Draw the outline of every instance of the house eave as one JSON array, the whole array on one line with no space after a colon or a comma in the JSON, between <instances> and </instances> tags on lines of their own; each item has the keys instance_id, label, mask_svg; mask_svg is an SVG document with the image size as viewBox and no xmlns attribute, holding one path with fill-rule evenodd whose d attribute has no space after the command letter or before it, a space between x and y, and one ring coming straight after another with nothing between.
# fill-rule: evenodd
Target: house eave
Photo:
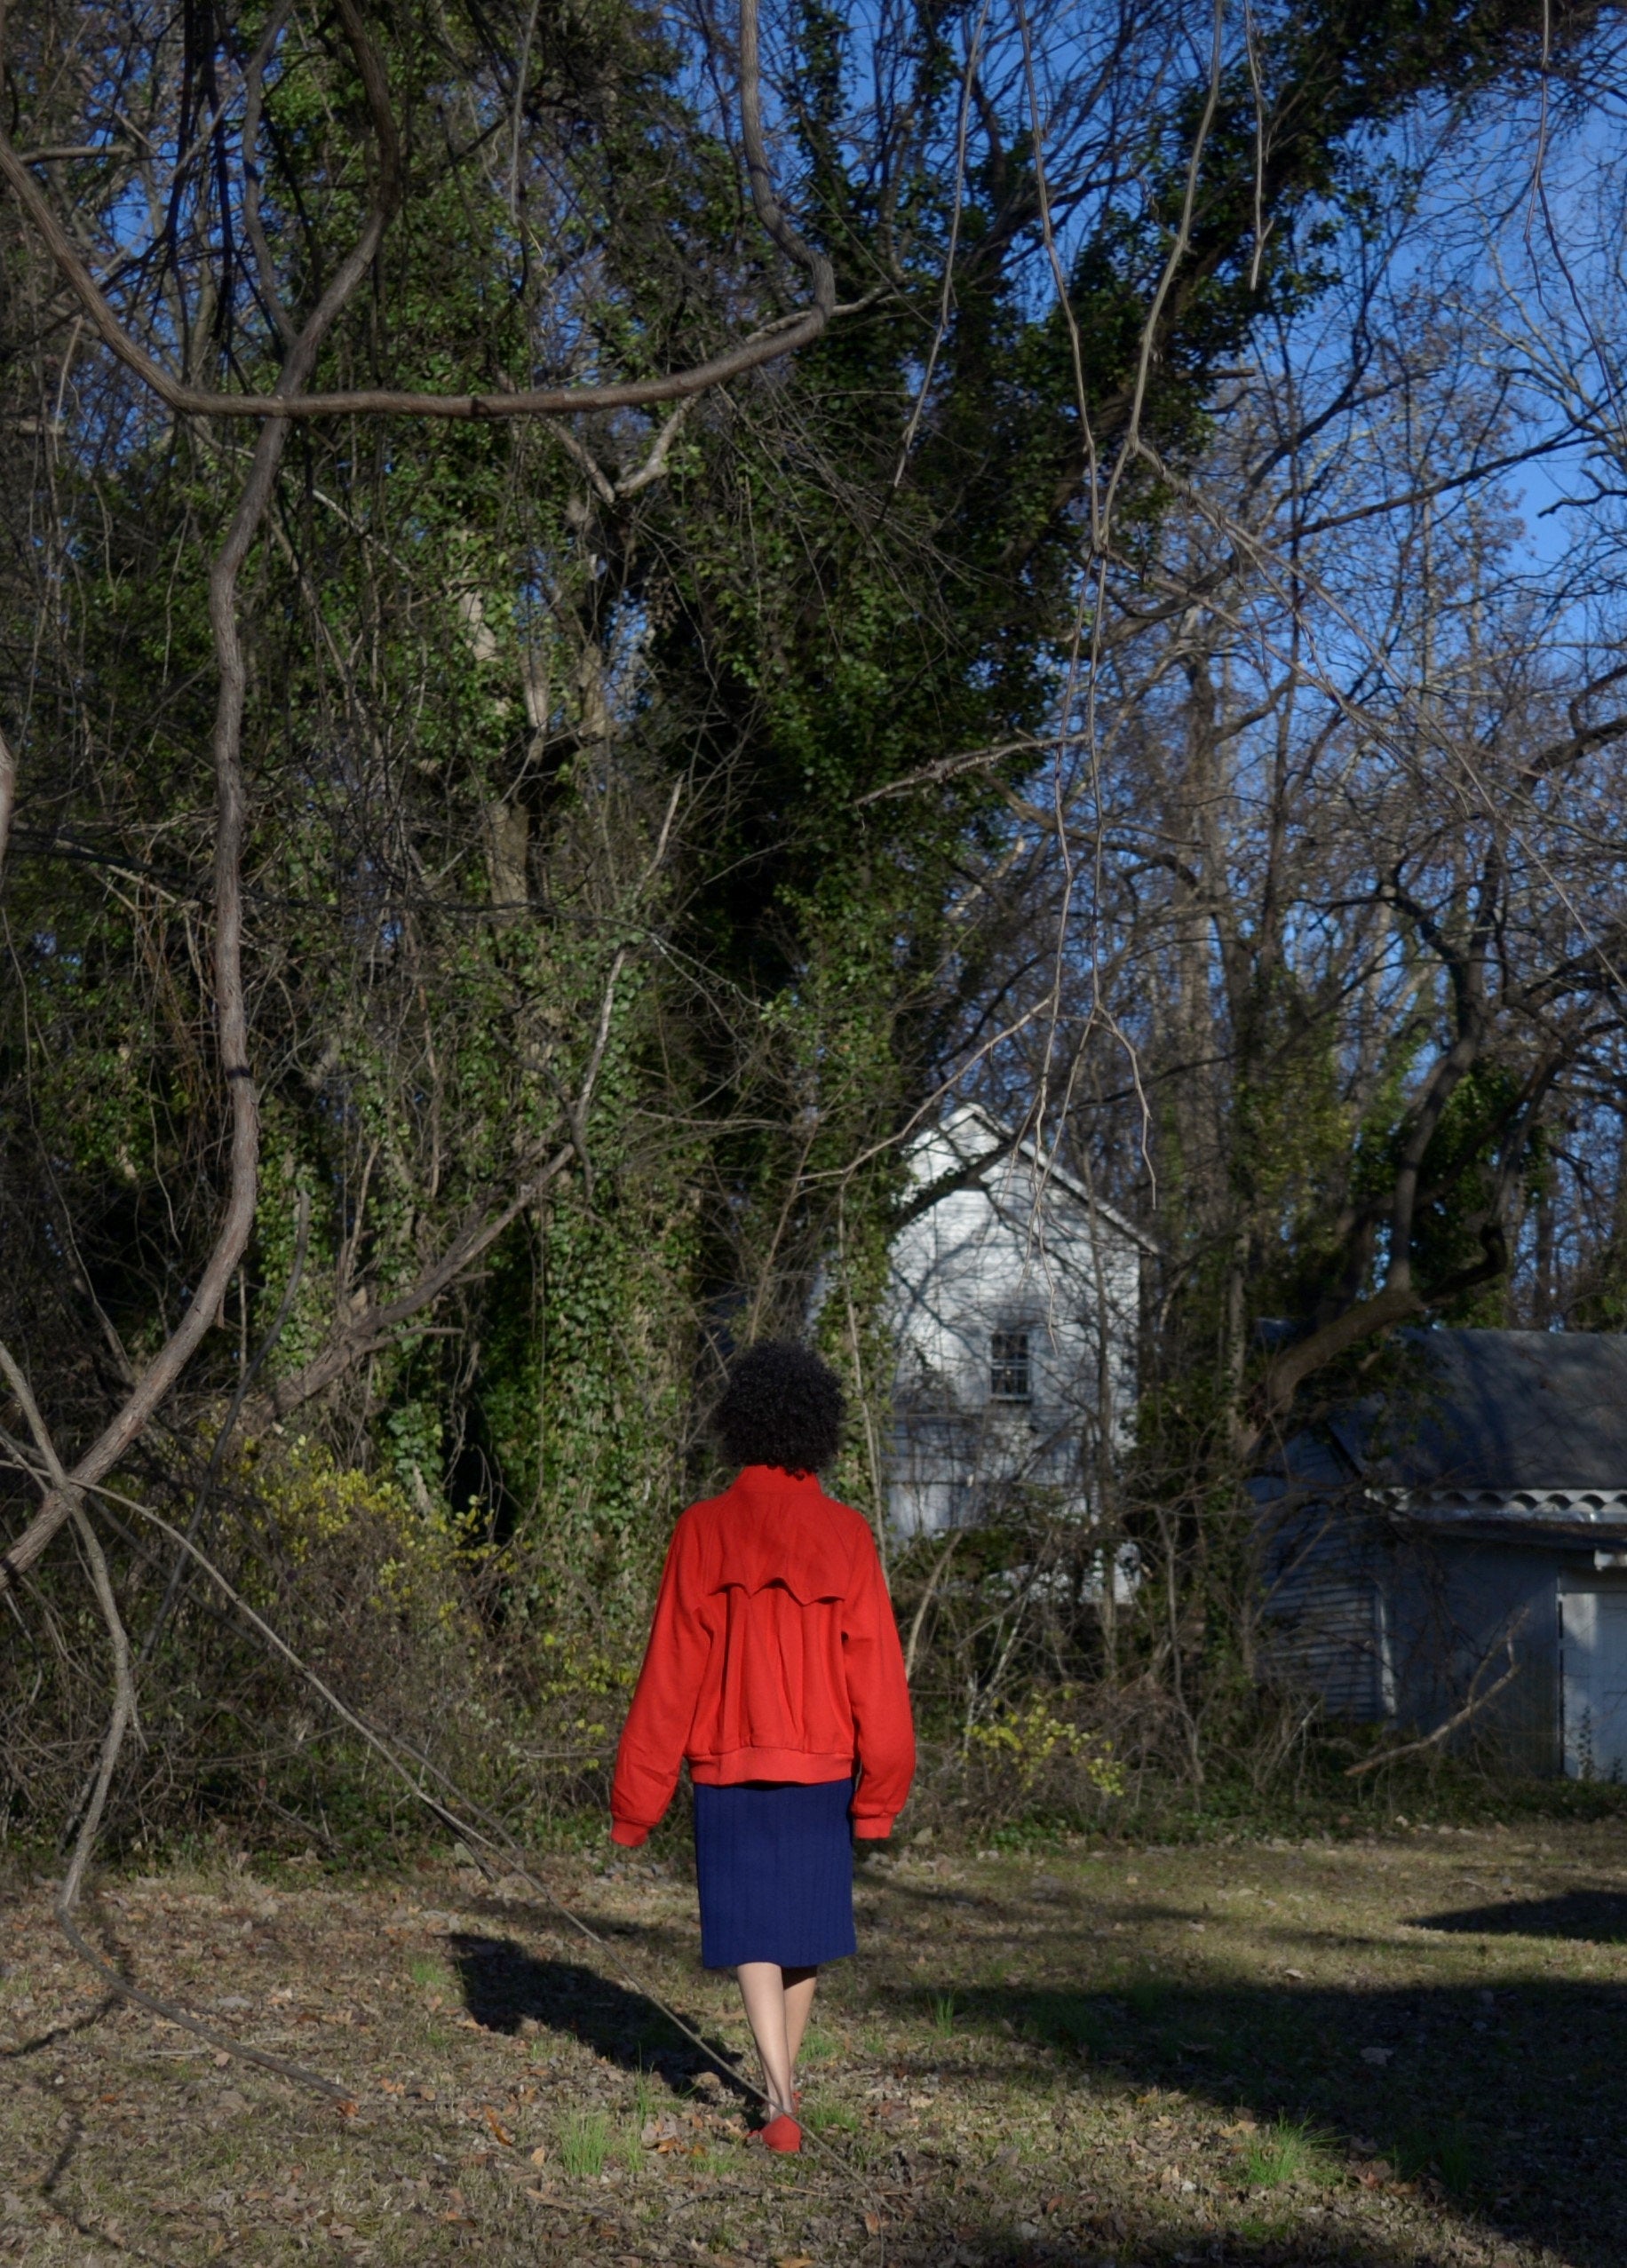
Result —
<instances>
[{"instance_id":1,"label":"house eave","mask_svg":"<svg viewBox=\"0 0 1627 2268\"><path fill-rule=\"evenodd\" d=\"M1512 1540L1521 1537L1587 1544L1603 1536L1627 1537L1627 1487L1614 1488L1455 1489L1392 1487L1369 1490L1370 1500L1393 1516L1413 1524L1456 1532L1471 1532Z\"/></svg>"},{"instance_id":2,"label":"house eave","mask_svg":"<svg viewBox=\"0 0 1627 2268\"><path fill-rule=\"evenodd\" d=\"M1158 1257L1160 1249L1155 1241L1108 1202L1092 1193L1030 1137L1012 1138L1012 1133L979 1104L967 1103L949 1114L937 1127L923 1130L922 1140L934 1134L947 1137L969 1168L980 1168L985 1162L976 1154L959 1153L956 1134L970 1123L975 1123L990 1138L987 1162L991 1170L1011 1157L1019 1157L1135 1245L1147 1257Z\"/></svg>"}]
</instances>

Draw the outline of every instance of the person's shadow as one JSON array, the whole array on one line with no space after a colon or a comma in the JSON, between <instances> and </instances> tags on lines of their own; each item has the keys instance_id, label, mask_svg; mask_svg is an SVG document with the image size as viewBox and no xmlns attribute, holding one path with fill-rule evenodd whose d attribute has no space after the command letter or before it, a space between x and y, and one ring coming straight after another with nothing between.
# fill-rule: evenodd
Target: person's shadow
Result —
<instances>
[{"instance_id":1,"label":"person's shadow","mask_svg":"<svg viewBox=\"0 0 1627 2268\"><path fill-rule=\"evenodd\" d=\"M653 2071L674 2087L691 2085L701 2074L718 2067L675 2026L652 2001L577 1963L534 1956L512 1939L459 1933L448 1938L469 2015L484 2028L512 2035L528 2021L552 2032L573 2035L624 2069ZM707 2043L728 2067L739 2059L723 2042L710 2039ZM750 2091L736 2080L734 2091L748 2097ZM702 2025L685 2012L685 2019L701 2032Z\"/></svg>"}]
</instances>

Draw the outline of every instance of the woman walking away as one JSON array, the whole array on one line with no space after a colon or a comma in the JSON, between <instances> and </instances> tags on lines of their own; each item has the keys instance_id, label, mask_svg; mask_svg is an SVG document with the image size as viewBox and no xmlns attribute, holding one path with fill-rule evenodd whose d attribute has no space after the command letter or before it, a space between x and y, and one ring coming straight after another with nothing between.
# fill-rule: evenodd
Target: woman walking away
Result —
<instances>
[{"instance_id":1,"label":"woman walking away","mask_svg":"<svg viewBox=\"0 0 1627 2268\"><path fill-rule=\"evenodd\" d=\"M614 1841L637 1846L665 1812L685 1759L694 1784L695 1846L704 1965L734 1968L763 2067L769 2113L761 2138L774 2151L801 2149L794 2070L821 1964L855 1951L851 1837L885 1838L907 1797L915 1766L914 1733L899 1638L870 1528L861 1515L826 1497L815 1476L836 1455L844 1405L837 1377L811 1351L772 1341L750 1348L735 1361L716 1423L727 1452L743 1469L724 1495L693 1505L679 1517L669 1550L646 1657L619 1748L611 1797Z\"/></svg>"}]
</instances>

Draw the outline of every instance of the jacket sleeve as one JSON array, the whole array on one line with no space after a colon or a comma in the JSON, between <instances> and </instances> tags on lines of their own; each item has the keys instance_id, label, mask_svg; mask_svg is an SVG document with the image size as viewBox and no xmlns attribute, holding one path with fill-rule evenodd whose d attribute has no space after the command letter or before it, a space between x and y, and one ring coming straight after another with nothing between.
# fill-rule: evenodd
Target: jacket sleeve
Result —
<instances>
[{"instance_id":1,"label":"jacket sleeve","mask_svg":"<svg viewBox=\"0 0 1627 2268\"><path fill-rule=\"evenodd\" d=\"M854 1836L875 1840L887 1836L908 1796L917 1761L911 1707L895 1620L874 1542L867 1534L861 1542L844 1611L844 1653L849 1699L855 1726L860 1779L852 1812Z\"/></svg>"},{"instance_id":2,"label":"jacket sleeve","mask_svg":"<svg viewBox=\"0 0 1627 2268\"><path fill-rule=\"evenodd\" d=\"M628 1847L641 1844L663 1814L673 1795L710 1652L710 1638L697 1610L693 1543L685 1522L680 1521L670 1545L644 1661L618 1749L611 1794L612 1839Z\"/></svg>"}]
</instances>

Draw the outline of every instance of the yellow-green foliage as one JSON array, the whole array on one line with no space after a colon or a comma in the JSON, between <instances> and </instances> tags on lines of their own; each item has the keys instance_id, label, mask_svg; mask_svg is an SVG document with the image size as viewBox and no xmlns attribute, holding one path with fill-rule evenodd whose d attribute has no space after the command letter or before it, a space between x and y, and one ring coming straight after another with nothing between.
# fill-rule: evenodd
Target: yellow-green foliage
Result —
<instances>
[{"instance_id":1,"label":"yellow-green foliage","mask_svg":"<svg viewBox=\"0 0 1627 2268\"><path fill-rule=\"evenodd\" d=\"M542 1637L543 1664L537 1689L539 1703L551 1708L552 1721L559 1730L580 1735L584 1745L607 1741L624 1716L628 1696L637 1673L638 1661L623 1653L608 1653L574 1634L550 1630Z\"/></svg>"},{"instance_id":2,"label":"yellow-green foliage","mask_svg":"<svg viewBox=\"0 0 1627 2268\"><path fill-rule=\"evenodd\" d=\"M306 1576L331 1568L337 1580L341 1565L356 1591L342 1604L390 1615L419 1630L462 1625L466 1580L485 1556L485 1548L459 1534L454 1521L431 1501L416 1507L393 1479L340 1464L325 1444L304 1435L287 1439L273 1437L251 1444L236 1461L236 1480L246 1500L242 1519L266 1549L253 1556L263 1596L254 1598L255 1576L249 1576L247 1593L257 1606L269 1603L271 1570L279 1567Z\"/></svg>"},{"instance_id":3,"label":"yellow-green foliage","mask_svg":"<svg viewBox=\"0 0 1627 2268\"><path fill-rule=\"evenodd\" d=\"M1127 1785L1123 1765L1115 1759L1112 1742L1056 1714L1052 1702L1067 1697L1036 1694L1020 1706L1004 1708L990 1722L972 1726L966 1734L968 1751L1004 1768L1029 1792L1052 1765L1066 1761L1078 1764L1088 1784L1102 1797L1122 1796Z\"/></svg>"}]
</instances>

